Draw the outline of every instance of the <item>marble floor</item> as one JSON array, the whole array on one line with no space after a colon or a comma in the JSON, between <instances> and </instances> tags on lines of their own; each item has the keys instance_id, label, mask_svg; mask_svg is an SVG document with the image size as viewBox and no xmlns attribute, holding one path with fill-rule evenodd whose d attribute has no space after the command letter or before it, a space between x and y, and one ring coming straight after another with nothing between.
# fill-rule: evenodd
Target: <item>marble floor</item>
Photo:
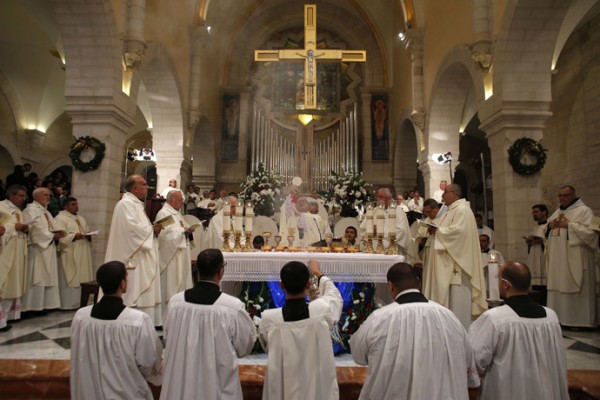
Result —
<instances>
[{"instance_id":1,"label":"marble floor","mask_svg":"<svg viewBox=\"0 0 600 400\"><path fill-rule=\"evenodd\" d=\"M13 327L10 331L0 333L0 359L33 359L66 360L70 359L70 324L75 311L55 311L42 316L27 318L15 323L11 323ZM565 346L567 350L567 362L569 370L600 370L600 332L574 331L564 330L563 335ZM265 353L256 353L244 358L239 362L244 365L265 365L267 358ZM336 357L336 366L356 366L349 354L343 354Z\"/></svg>"}]
</instances>

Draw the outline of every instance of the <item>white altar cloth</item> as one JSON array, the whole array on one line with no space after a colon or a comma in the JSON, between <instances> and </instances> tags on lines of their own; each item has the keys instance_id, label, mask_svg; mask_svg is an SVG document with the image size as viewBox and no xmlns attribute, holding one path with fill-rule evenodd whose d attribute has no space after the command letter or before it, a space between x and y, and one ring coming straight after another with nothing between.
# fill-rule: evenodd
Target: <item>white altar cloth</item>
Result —
<instances>
[{"instance_id":1,"label":"white altar cloth","mask_svg":"<svg viewBox=\"0 0 600 400\"><path fill-rule=\"evenodd\" d=\"M405 257L401 255L389 255L353 253L275 252L237 252L233 253L222 253L227 264L222 281L249 281L253 282L266 281L278 281L280 277L280 271L284 264L290 261L300 261L307 264L310 259L319 260L322 272L336 282L362 282L385 283L388 269L395 263L404 261Z\"/></svg>"}]
</instances>

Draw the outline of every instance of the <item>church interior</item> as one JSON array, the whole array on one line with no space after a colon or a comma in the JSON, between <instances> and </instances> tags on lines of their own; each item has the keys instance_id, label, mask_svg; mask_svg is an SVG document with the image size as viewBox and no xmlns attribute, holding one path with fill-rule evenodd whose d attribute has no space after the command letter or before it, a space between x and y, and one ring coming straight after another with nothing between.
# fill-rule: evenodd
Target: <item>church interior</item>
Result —
<instances>
[{"instance_id":1,"label":"church interior","mask_svg":"<svg viewBox=\"0 0 600 400\"><path fill-rule=\"evenodd\" d=\"M305 14L304 3L286 0L1 0L0 5L0 178L4 183L16 166L28 164L40 179L60 173L67 178L70 192L77 199L90 227L100 231L92 246L95 266L103 263L112 213L126 177L135 173L146 177L152 194L161 192L174 178L184 193L188 184L206 190L237 192L247 176L261 165L281 175L287 187L295 176L303 178L301 192L328 191L328 175L350 170L360 172L373 188L388 188L396 194L418 189L425 199L432 197L442 179L459 184L471 206L495 231L495 247L508 259L526 259L528 248L522 238L531 227L531 206L542 202L551 210L558 208L558 188L570 184L596 215L600 215L600 186L595 172L600 165L600 0L314 0L313 14ZM8 333L0 334L0 381L12 398L62 398L68 391L69 327L73 312L58 312L19 323ZM572 398L600 398L600 335L596 332L564 332ZM356 380L365 378L349 357L338 361L338 377L345 380L350 399L357 394ZM99 150L86 148L73 157L73 143L86 136L103 145L104 157L89 171L73 165L94 163ZM510 155L523 137L543 151L518 153L516 168ZM265 365L265 357L243 359L243 366ZM30 397L23 397L21 383L27 382ZM248 375L245 390L257 384ZM32 373L31 362L39 363Z\"/></svg>"}]
</instances>

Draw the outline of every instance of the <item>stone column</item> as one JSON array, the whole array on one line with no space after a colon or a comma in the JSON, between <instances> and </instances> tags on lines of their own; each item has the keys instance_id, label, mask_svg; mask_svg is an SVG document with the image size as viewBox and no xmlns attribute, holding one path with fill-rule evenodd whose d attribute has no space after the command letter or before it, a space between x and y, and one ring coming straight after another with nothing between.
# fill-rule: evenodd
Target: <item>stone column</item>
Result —
<instances>
[{"instance_id":1,"label":"stone column","mask_svg":"<svg viewBox=\"0 0 600 400\"><path fill-rule=\"evenodd\" d=\"M518 138L527 137L537 141L542 138L545 121L551 116L547 103L504 102L503 109L490 113L484 108L480 113L481 121L480 129L486 132L491 153L493 189L495 239L496 248L504 255L505 259L526 259L527 247L521 237L528 233L533 222L531 215L531 206L539 202L541 195L539 173L529 176L522 176L515 173L508 161L508 155L507 151Z\"/></svg>"},{"instance_id":2,"label":"stone column","mask_svg":"<svg viewBox=\"0 0 600 400\"><path fill-rule=\"evenodd\" d=\"M472 57L474 61L479 63L483 69L487 69L491 66L492 60L492 12L491 0L473 0L473 42L471 46Z\"/></svg>"},{"instance_id":3,"label":"stone column","mask_svg":"<svg viewBox=\"0 0 600 400\"><path fill-rule=\"evenodd\" d=\"M430 159L427 159L420 162L419 169L422 172L425 185L425 192L421 197L428 198L432 198L434 192L439 189L439 181L444 180L451 184L450 175L450 168L452 169L452 175L454 176L455 167L454 162L451 167L448 163L441 165Z\"/></svg>"},{"instance_id":4,"label":"stone column","mask_svg":"<svg viewBox=\"0 0 600 400\"><path fill-rule=\"evenodd\" d=\"M125 156L124 148L127 130L134 125L133 118L113 104L99 105L71 105L67 106L66 111L72 119L73 135L77 138L84 136L92 136L104 143L106 147L105 157L97 170L84 172L74 169L72 180L73 196L78 199L81 215L86 219L91 230L100 230L99 235L93 239L93 261L96 268L103 263L113 210L115 205L119 199L120 187L122 180L122 172Z\"/></svg>"},{"instance_id":5,"label":"stone column","mask_svg":"<svg viewBox=\"0 0 600 400\"><path fill-rule=\"evenodd\" d=\"M141 62L145 54L146 46L144 39L145 15L146 0L127 0L125 5L124 14L125 35L123 41L123 57L127 68L134 68Z\"/></svg>"},{"instance_id":6,"label":"stone column","mask_svg":"<svg viewBox=\"0 0 600 400\"><path fill-rule=\"evenodd\" d=\"M423 66L424 44L424 29L408 29L406 33L406 49L411 52L412 76L411 75L412 89L412 95L413 109L411 114L411 118L416 126L422 130L424 127L424 114L425 110L424 97L424 83Z\"/></svg>"},{"instance_id":7,"label":"stone column","mask_svg":"<svg viewBox=\"0 0 600 400\"><path fill-rule=\"evenodd\" d=\"M193 128L198 123L200 116L200 96L202 77L202 59L204 54L204 50L209 42L210 36L207 27L203 25L198 25L190 29L191 57L190 77L189 122L190 128Z\"/></svg>"}]
</instances>

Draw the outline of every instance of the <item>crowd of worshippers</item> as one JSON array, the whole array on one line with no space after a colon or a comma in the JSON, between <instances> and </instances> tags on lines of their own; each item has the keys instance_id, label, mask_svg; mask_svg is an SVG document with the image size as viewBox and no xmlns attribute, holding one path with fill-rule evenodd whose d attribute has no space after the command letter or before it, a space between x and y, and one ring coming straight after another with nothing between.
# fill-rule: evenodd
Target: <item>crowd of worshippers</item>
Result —
<instances>
[{"instance_id":1,"label":"crowd of worshippers","mask_svg":"<svg viewBox=\"0 0 600 400\"><path fill-rule=\"evenodd\" d=\"M71 177L65 175L59 170L54 171L53 173L43 178L39 177L37 173L33 171L31 164L27 163L21 165L15 165L13 172L7 176L4 182L0 179L0 201L6 199L6 190L13 185L19 185L26 188L27 198L25 202L27 204L33 201L33 192L36 188L43 187L47 188L51 191L52 197L48 209L53 216L56 216L60 211L64 209L64 202L69 196L71 188Z\"/></svg>"},{"instance_id":2,"label":"crowd of worshippers","mask_svg":"<svg viewBox=\"0 0 600 400\"><path fill-rule=\"evenodd\" d=\"M244 311L243 305L220 292L217 285L207 286L202 283L209 274L201 271L202 261L198 256L200 283L193 288L190 269L191 261L189 237L195 228L185 223L181 213L185 198L180 190L168 190L164 204L153 222L146 216L145 201L149 186L143 177L135 175L126 179L124 193L114 208L105 256L106 264L116 260L125 265L128 287L122 289L122 306L130 307L125 314L138 321L134 325L141 326L140 319L148 320L150 327L163 326L167 342L165 364L169 365L169 354L178 354L173 360L189 360L186 341L170 340L175 349L170 349L169 337L179 334L169 327L181 302L183 313L194 304L214 304L223 313L218 319L208 316L200 321L225 320L239 314L221 306L220 301L235 303L234 309ZM47 210L51 195L47 187L33 190L33 202L22 211L27 195L26 187L14 185L7 189L7 199L0 203L0 272L0 330L11 329L6 321L19 318L21 311L36 311L79 306L80 283L92 280L89 227L79 213L76 198L55 219ZM469 202L464 199L459 185L441 183L441 202L430 198L423 202L424 219L409 225L406 211L399 207L390 208L391 192L384 188L376 192L378 202L384 206L385 230L395 230L396 245L418 279L420 289L427 302L459 321L464 333L482 324L487 311L485 265L493 250L494 234L473 214ZM497 308L511 312L499 319L529 315L553 317L555 311L561 324L576 327L597 327L598 317L594 294L595 274L594 254L598 249L598 234L589 227L594 213L576 195L575 188L567 185L558 190L559 207L549 218L547 208L540 204L533 206L532 213L535 223L530 234L523 238L528 247L527 289L531 283L548 289L548 308L543 313L529 303ZM337 303L326 300L335 296L327 277L319 279L320 301L311 302L306 313L304 295L295 289L287 290L282 274L282 284L287 299L282 310L264 310L259 337L262 345L276 361L270 360L265 388L270 388L270 382L291 382L283 374L289 372L288 364L308 374L302 363L312 357L304 355L296 360L284 359L284 352L275 349L291 340L301 342L306 336L300 327L311 322L311 315L324 314L319 326L331 328L339 318ZM321 238L327 228L316 214L310 213L306 197L290 195L280 215L280 230L291 224L305 228L305 242ZM221 243L205 246L211 250L222 245L222 227L228 217L221 210L212 220L206 235L213 229ZM363 243L368 227L363 219L359 226L346 229L347 239ZM360 357L360 347L384 342L380 339L360 341L358 332L350 341L353 357ZM221 389L226 376L237 376L237 372L213 369L218 376L208 380ZM202 344L208 360L223 357L222 347ZM503 272L499 284L521 289L525 286ZM305 378L321 390L338 390L321 382L328 374L321 371L315 381ZM368 318L363 333L385 311L397 306L393 302ZM231 337L213 327L198 339ZM367 381L364 387L382 390L377 381L386 374L379 372ZM242 356L244 345L225 352L237 363L235 356ZM319 356L324 354L321 341L309 348ZM385 325L393 319L383 316L382 328L373 328L378 333L386 332ZM400 293L392 291L396 279L388 276L391 299ZM383 348L376 345L383 357L398 346ZM308 267L318 278L323 273L312 263ZM486 367L477 367L490 373L492 356L487 356ZM125 323L118 323L118 330L123 333L130 330ZM474 385L476 375L472 372L464 378ZM317 329L311 326L309 336L318 340ZM137 367L127 373L119 370L119 377L138 372ZM417 336L422 324L410 324ZM499 323L492 321L485 329L496 329ZM209 277L221 279L224 270L219 267L217 275ZM331 365L319 358L319 369ZM171 390L181 390L188 385L181 383ZM547 354L537 350L530 353L519 350L522 354ZM504 353L512 358L515 348ZM166 369L166 382L173 381ZM220 252L217 264L224 266ZM186 323L200 322L186 317ZM387 224L395 213L394 224ZM427 394L419 398L440 397ZM203 381L194 375L192 382ZM435 359L435 365L443 365L442 361ZM316 394L307 397L322 398ZM105 290L100 283L102 296Z\"/></svg>"},{"instance_id":3,"label":"crowd of worshippers","mask_svg":"<svg viewBox=\"0 0 600 400\"><path fill-rule=\"evenodd\" d=\"M194 287L176 294L169 302L163 320L164 350L149 315L124 305L122 297L131 287L126 265L118 261L107 262L98 269L96 278L104 294L98 303L78 310L72 322L70 382L72 399L136 398L153 399L149 383L160 386L160 399L196 398L200 394L203 399L243 399L239 371L239 359L250 354L257 340L268 355L262 399L340 399L330 332L342 313L342 297L330 278L323 274L318 261L312 260L306 265L297 261L287 262L280 270L280 284L285 293L284 307L264 311L257 329L239 299L220 291L220 282L227 267L220 249L206 249L197 256L199 280ZM350 339L352 357L357 364L368 366L368 374L361 391L360 399L476 399L568 399L566 358L559 321L555 312L532 301L528 295L531 282L531 270L523 263L509 261L499 269L499 290L506 304L484 312L467 330L450 310L426 298L421 291L422 284L415 267L401 262L390 267L387 273L387 289L395 301L373 312ZM312 287L311 275L317 278L318 297L307 303L307 291Z\"/></svg>"}]
</instances>

